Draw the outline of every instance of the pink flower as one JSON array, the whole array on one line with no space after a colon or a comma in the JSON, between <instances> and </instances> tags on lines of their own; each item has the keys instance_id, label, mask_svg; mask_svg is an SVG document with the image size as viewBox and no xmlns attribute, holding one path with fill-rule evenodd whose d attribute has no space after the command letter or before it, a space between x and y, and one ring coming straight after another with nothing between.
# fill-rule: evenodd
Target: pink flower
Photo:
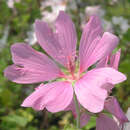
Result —
<instances>
[{"instance_id":1,"label":"pink flower","mask_svg":"<svg viewBox=\"0 0 130 130\"><path fill-rule=\"evenodd\" d=\"M116 98L115 97L111 97L111 95L105 102L104 109L106 110L116 117L119 122L119 126L122 127L123 127L124 123L128 122L128 120L124 113L120 107L120 106ZM111 56L106 58L106 62L104 57L104 61L103 59L98 65L100 64L100 67L102 63L103 65L103 60L105 65L105 66L109 66L115 68L117 70L118 68L120 57L121 50L119 49L116 53ZM110 90L115 86L111 84L110 84L105 86L108 91L112 91ZM109 65L105 63L109 62L107 61L110 60L110 64Z\"/></svg>"},{"instance_id":2,"label":"pink flower","mask_svg":"<svg viewBox=\"0 0 130 130\"><path fill-rule=\"evenodd\" d=\"M114 120L104 114L101 113L101 115L100 113L96 121L96 130L120 130L120 129Z\"/></svg>"},{"instance_id":3,"label":"pink flower","mask_svg":"<svg viewBox=\"0 0 130 130\"><path fill-rule=\"evenodd\" d=\"M49 80L53 80L57 78L64 78L64 81L57 81L43 85L42 83L39 88L34 91L30 96L26 98L22 104L22 106L27 107L31 107L37 110L41 110L45 108L51 112L56 112L64 110L72 101L73 97L74 91L80 104L88 110L88 111L96 113L102 111L104 107L104 103L107 96L107 90L101 87L105 84L109 83L114 85L123 81L126 80L126 76L114 69L110 67L105 67L97 68L87 71L87 69L98 61L102 58L110 54L115 47L117 46L118 42L118 38L114 35L108 32L102 33L100 21L97 16L92 16L89 21L84 28L82 36L80 41L79 54L79 59L80 63L78 72L76 74L76 67L78 60L76 60L76 44L77 40L76 33L74 25L68 15L61 11L57 19L55 24L56 30L54 33L45 22L38 20L35 23L35 30L37 39L40 45L46 52L51 58L40 52L36 51L32 48L26 44L14 44L11 48L12 56L14 64L5 69L5 76L10 80L17 83L24 83L22 84L42 82ZM65 67L68 72L64 74L58 66L60 64ZM71 85L75 82L74 86ZM53 62L52 58L55 60Z\"/></svg>"},{"instance_id":4,"label":"pink flower","mask_svg":"<svg viewBox=\"0 0 130 130\"><path fill-rule=\"evenodd\" d=\"M111 130L119 130L120 128L124 129L123 128L124 123L128 122L128 120L124 113L120 107L120 106L116 98L111 96L108 96L107 100L105 100L104 109L105 110L112 114L112 115L116 117L119 122L119 126L117 123L117 122L103 114L103 112L98 114L98 116L96 122L96 130L102 130L100 129L105 130L103 129L108 130L106 129ZM121 50L118 50L116 53L110 56L108 56L104 58L99 61L96 67L98 68L101 67L106 66L106 67L110 66L108 67L113 67L114 69L118 69L118 68L120 57ZM89 121L91 116L87 114L84 112L83 111L81 118L80 117L81 127L82 127L86 125ZM115 86L112 84L108 84L108 83L104 85L103 84L103 88L105 88L108 92L109 93L112 89ZM82 118L83 115L84 118ZM71 108L70 110L72 110Z\"/></svg>"},{"instance_id":5,"label":"pink flower","mask_svg":"<svg viewBox=\"0 0 130 130\"><path fill-rule=\"evenodd\" d=\"M119 49L115 54L107 56L101 59L96 66L97 68L102 67L111 67L117 70L118 70L119 62L120 61L121 49Z\"/></svg>"},{"instance_id":6,"label":"pink flower","mask_svg":"<svg viewBox=\"0 0 130 130\"><path fill-rule=\"evenodd\" d=\"M107 67L111 67L117 70L118 70L119 60L120 62L120 57L121 49L119 49L115 54L107 56L103 58L97 63L96 68ZM109 92L111 91L114 86L114 85L110 83L106 83L108 84L103 85L103 88L107 89Z\"/></svg>"},{"instance_id":7,"label":"pink flower","mask_svg":"<svg viewBox=\"0 0 130 130\"><path fill-rule=\"evenodd\" d=\"M105 102L105 110L106 110L116 117L119 122L119 127L123 128L124 123L129 122L126 116L120 107L120 106L116 98L114 97L109 97Z\"/></svg>"},{"instance_id":8,"label":"pink flower","mask_svg":"<svg viewBox=\"0 0 130 130\"><path fill-rule=\"evenodd\" d=\"M91 117L91 116L87 114L85 112L81 114L80 119L80 126L81 128L86 125L89 121Z\"/></svg>"}]
</instances>

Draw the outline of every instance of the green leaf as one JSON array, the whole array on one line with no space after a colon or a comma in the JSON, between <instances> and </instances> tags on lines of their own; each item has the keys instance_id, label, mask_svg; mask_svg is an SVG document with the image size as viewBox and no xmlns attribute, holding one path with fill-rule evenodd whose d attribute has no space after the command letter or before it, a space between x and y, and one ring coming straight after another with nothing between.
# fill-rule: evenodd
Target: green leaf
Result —
<instances>
[{"instance_id":1,"label":"green leaf","mask_svg":"<svg viewBox=\"0 0 130 130\"><path fill-rule=\"evenodd\" d=\"M87 130L85 129L90 130L92 127L93 129L96 125L96 117L91 117L91 118L87 125L83 128L86 128L82 130Z\"/></svg>"},{"instance_id":2,"label":"green leaf","mask_svg":"<svg viewBox=\"0 0 130 130\"><path fill-rule=\"evenodd\" d=\"M2 117L2 121L9 122L10 122L17 125L22 127L26 126L26 125L28 122L28 120L24 117L18 115L14 115L13 114L6 116Z\"/></svg>"},{"instance_id":3,"label":"green leaf","mask_svg":"<svg viewBox=\"0 0 130 130\"><path fill-rule=\"evenodd\" d=\"M67 124L66 126L65 124L64 130L77 130L77 128L71 124Z\"/></svg>"}]
</instances>

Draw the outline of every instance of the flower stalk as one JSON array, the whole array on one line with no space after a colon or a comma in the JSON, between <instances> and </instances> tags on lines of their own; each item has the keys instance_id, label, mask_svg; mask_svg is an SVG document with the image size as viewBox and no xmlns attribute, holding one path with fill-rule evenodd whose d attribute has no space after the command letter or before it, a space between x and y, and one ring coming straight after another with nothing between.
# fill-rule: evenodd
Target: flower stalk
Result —
<instances>
[{"instance_id":1,"label":"flower stalk","mask_svg":"<svg viewBox=\"0 0 130 130\"><path fill-rule=\"evenodd\" d=\"M77 115L76 120L76 124L77 130L80 130L80 110L77 98L74 92L74 99L76 110Z\"/></svg>"}]
</instances>

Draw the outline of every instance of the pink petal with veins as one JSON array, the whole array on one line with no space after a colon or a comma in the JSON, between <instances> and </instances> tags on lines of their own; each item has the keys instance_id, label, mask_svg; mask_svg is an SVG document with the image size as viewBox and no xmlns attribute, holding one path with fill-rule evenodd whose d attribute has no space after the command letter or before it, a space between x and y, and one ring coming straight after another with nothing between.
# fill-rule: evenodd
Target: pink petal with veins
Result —
<instances>
[{"instance_id":1,"label":"pink petal with veins","mask_svg":"<svg viewBox=\"0 0 130 130\"><path fill-rule=\"evenodd\" d=\"M13 61L15 64L10 66L5 69L4 73L7 78L12 81L19 83L32 83L41 82L54 79L60 76L60 70L54 62L45 55L44 54L37 51L36 51L28 45L26 44L15 44L13 45L12 45L11 49Z\"/></svg>"},{"instance_id":2,"label":"pink petal with veins","mask_svg":"<svg viewBox=\"0 0 130 130\"><path fill-rule=\"evenodd\" d=\"M64 55L65 56L67 61L66 60L67 65L65 66L70 67L71 67L70 64L72 64L73 65L75 61L76 51L77 33L76 35L76 32L75 27L72 21L68 15L62 11L60 11L59 15L56 20L56 34L59 42L62 48L62 51Z\"/></svg>"},{"instance_id":3,"label":"pink petal with veins","mask_svg":"<svg viewBox=\"0 0 130 130\"><path fill-rule=\"evenodd\" d=\"M75 92L77 96L77 98L80 104L85 107L85 108L91 112L96 113L102 111L104 107L104 103L106 98L107 98L108 94L107 95L107 90L102 87L103 85L107 83L116 84L124 81L125 79L126 81L126 76L120 72L119 72L114 69L107 67L103 67L105 68L94 69L87 72L80 80L76 82L75 87Z\"/></svg>"},{"instance_id":4,"label":"pink petal with veins","mask_svg":"<svg viewBox=\"0 0 130 130\"><path fill-rule=\"evenodd\" d=\"M89 61L86 61L87 57L88 57L88 53L90 54L91 51L92 53L91 49L93 49L92 43L95 44L97 43L93 42L98 36L100 38L102 34L103 30L102 32L101 22L100 19L96 16L91 16L83 31L80 42L79 52L80 62L80 69L82 70L81 72L85 70L86 68L87 70L87 66L84 65L87 63L84 63Z\"/></svg>"},{"instance_id":5,"label":"pink petal with veins","mask_svg":"<svg viewBox=\"0 0 130 130\"><path fill-rule=\"evenodd\" d=\"M75 28L73 23L67 14L65 14L62 10L59 14L59 15L56 20L56 33L53 33L52 31L46 23L42 21L38 20L35 23L35 30L38 42L47 53L60 63L66 67L70 67L68 66L69 64L73 65L74 63L76 52L76 42L77 40Z\"/></svg>"},{"instance_id":6,"label":"pink petal with veins","mask_svg":"<svg viewBox=\"0 0 130 130\"><path fill-rule=\"evenodd\" d=\"M84 30L81 38L79 51L80 63L80 71L81 73L87 69L89 67L95 63L102 58L106 56L111 53L113 49L117 46L119 40L118 39L116 36L108 32L105 32L101 38L102 31L100 23L100 21L97 16L92 16L89 21Z\"/></svg>"},{"instance_id":7,"label":"pink petal with veins","mask_svg":"<svg viewBox=\"0 0 130 130\"><path fill-rule=\"evenodd\" d=\"M69 105L72 100L73 96L73 89L70 83L66 82L52 82L54 83L50 83L40 86L38 90L37 88L30 96L26 98L22 104L23 107L31 107L36 110L43 110L45 107L48 111L53 112L58 112L63 110Z\"/></svg>"},{"instance_id":8,"label":"pink petal with veins","mask_svg":"<svg viewBox=\"0 0 130 130\"><path fill-rule=\"evenodd\" d=\"M118 69L119 62L120 60L121 50L120 48L117 52L110 57L110 67L112 67L116 69L117 71Z\"/></svg>"}]
</instances>

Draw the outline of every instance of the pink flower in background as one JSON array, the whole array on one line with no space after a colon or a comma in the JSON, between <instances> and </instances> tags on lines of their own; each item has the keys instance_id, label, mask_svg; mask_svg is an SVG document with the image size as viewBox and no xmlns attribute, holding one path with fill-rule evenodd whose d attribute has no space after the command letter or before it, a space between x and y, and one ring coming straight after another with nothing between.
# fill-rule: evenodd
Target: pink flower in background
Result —
<instances>
[{"instance_id":1,"label":"pink flower in background","mask_svg":"<svg viewBox=\"0 0 130 130\"><path fill-rule=\"evenodd\" d=\"M73 99L74 91L80 104L89 111L94 113L98 113L104 109L104 104L105 100L108 96L108 90L102 87L103 85L108 83L114 85L123 81L126 80L126 76L111 67L98 67L88 71L88 68L97 62L102 58L110 54L115 47L117 46L118 42L118 38L114 35L108 32L102 33L102 30L99 18L96 16L92 16L89 21L84 28L82 36L80 41L79 54L79 60L76 57L76 48L77 38L75 28L73 23L67 14L61 11L58 16L55 23L56 30L54 33L45 22L38 20L35 23L35 31L38 42L50 57L42 53L35 50L26 44L19 44L19 43L12 45L11 49L12 57L14 64L5 69L5 76L10 80L14 82L23 84L34 83L42 82L50 80L54 80L57 78L64 78L64 81L56 81L51 83L45 84L41 84L30 96L26 98L22 104L22 106L27 107L31 107L37 110L41 110L45 108L51 112L57 112L63 110L69 106ZM61 70L58 66L64 66L67 71L66 73ZM78 72L76 68L79 61L80 62ZM75 82L74 86L71 85Z\"/></svg>"},{"instance_id":2,"label":"pink flower in background","mask_svg":"<svg viewBox=\"0 0 130 130\"><path fill-rule=\"evenodd\" d=\"M105 105L104 109L111 113L117 120L118 122L117 123L120 128L123 128L124 123L129 122L127 117L126 117L124 113L120 107L120 106L116 98L114 97L110 97L105 101Z\"/></svg>"},{"instance_id":3,"label":"pink flower in background","mask_svg":"<svg viewBox=\"0 0 130 130\"><path fill-rule=\"evenodd\" d=\"M97 119L96 122L96 130L102 130L100 129L107 130L121 130L119 129L123 130L124 126L124 123L129 122L128 118L126 117L124 113L120 107L120 106L116 98L114 97L110 97L105 101L105 105L104 109L112 114L114 117L113 119L102 113L99 114ZM89 120L86 120L86 124L88 121ZM117 120L114 119L116 118Z\"/></svg>"},{"instance_id":4,"label":"pink flower in background","mask_svg":"<svg viewBox=\"0 0 130 130\"><path fill-rule=\"evenodd\" d=\"M126 115L129 121L130 122L130 106L127 111ZM129 130L130 128L130 123L129 123L126 123L124 127L124 130Z\"/></svg>"},{"instance_id":5,"label":"pink flower in background","mask_svg":"<svg viewBox=\"0 0 130 130\"><path fill-rule=\"evenodd\" d=\"M109 117L104 114L101 113L101 115L100 113L96 121L96 130L120 130L120 128L119 127L113 119Z\"/></svg>"}]
</instances>

